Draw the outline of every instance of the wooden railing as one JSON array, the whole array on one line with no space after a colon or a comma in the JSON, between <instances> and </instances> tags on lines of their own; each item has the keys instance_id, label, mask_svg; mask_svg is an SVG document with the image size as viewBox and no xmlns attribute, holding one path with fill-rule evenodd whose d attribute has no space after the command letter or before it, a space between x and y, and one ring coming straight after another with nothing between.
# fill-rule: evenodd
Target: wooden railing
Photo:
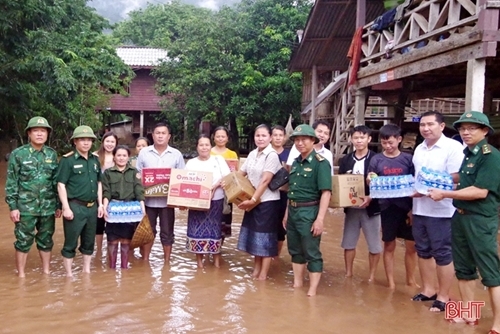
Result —
<instances>
[{"instance_id":1,"label":"wooden railing","mask_svg":"<svg viewBox=\"0 0 500 334\"><path fill-rule=\"evenodd\" d=\"M417 49L423 49L430 45L434 45L448 39L450 47L457 47L475 42L479 40L487 40L485 32L498 30L498 8L494 8L492 1L482 0L413 0L391 27L380 32L371 29L374 21L364 26L362 36L362 52L360 69L375 63L381 62L407 54Z\"/></svg>"}]
</instances>

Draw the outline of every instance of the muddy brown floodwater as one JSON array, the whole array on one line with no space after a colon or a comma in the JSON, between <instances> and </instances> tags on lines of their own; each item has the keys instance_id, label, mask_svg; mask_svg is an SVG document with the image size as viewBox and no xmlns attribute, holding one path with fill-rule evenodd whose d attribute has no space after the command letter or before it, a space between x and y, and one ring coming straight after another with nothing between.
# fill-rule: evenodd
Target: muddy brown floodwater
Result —
<instances>
[{"instance_id":1,"label":"muddy brown floodwater","mask_svg":"<svg viewBox=\"0 0 500 334\"><path fill-rule=\"evenodd\" d=\"M209 262L204 269L197 269L194 254L188 254L184 249L186 230L186 214L177 212L175 228L176 237L170 266L164 266L160 244L156 241L149 263L139 259L137 253L128 270L109 270L104 259L94 258L90 276L81 274L81 255L75 259L75 276L72 280L65 277L60 252L63 240L62 222L58 219L50 275L42 275L36 247L32 248L28 260L25 280L16 276L13 242L13 225L10 221L8 209L4 201L4 189L6 165L3 161L0 165L1 202L0 247L0 333L248 333L487 333L492 321L491 307L486 293L478 282L476 300L487 300L479 326L472 328L462 324L447 324L443 314L433 314L428 311L429 304L413 302L409 299L419 290L405 286L403 255L404 247L398 242L395 273L397 288L393 291L387 288L381 260L374 283L368 283L367 251L364 239L360 240L353 278L344 278L343 251L340 247L343 215L341 211L329 212L321 245L325 263L323 276L316 297L306 297L307 286L294 291L291 287L293 278L290 260L285 248L279 258L273 261L268 280L263 282L251 280L252 257L235 249L242 214L236 213L232 237L226 240L223 248L222 265L218 270ZM455 281L452 297L457 298L457 285Z\"/></svg>"}]
</instances>

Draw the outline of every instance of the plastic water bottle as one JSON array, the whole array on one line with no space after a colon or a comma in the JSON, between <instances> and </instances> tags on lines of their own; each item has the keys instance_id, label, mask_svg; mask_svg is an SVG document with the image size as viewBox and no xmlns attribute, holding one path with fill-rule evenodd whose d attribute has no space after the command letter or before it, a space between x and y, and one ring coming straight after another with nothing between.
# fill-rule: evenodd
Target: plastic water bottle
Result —
<instances>
[{"instance_id":1,"label":"plastic water bottle","mask_svg":"<svg viewBox=\"0 0 500 334\"><path fill-rule=\"evenodd\" d=\"M423 167L417 175L415 186L416 190L420 193L424 194L428 194L428 189L433 188L444 190L453 190L453 181L452 176L448 173L444 171L438 171L424 167Z\"/></svg>"},{"instance_id":2,"label":"plastic water bottle","mask_svg":"<svg viewBox=\"0 0 500 334\"><path fill-rule=\"evenodd\" d=\"M407 196L407 189L408 185L407 183L406 176L405 175L401 175L396 177L397 181L397 193L398 197L403 197Z\"/></svg>"},{"instance_id":3,"label":"plastic water bottle","mask_svg":"<svg viewBox=\"0 0 500 334\"><path fill-rule=\"evenodd\" d=\"M377 178L371 178L369 186L370 194L371 197L373 198L377 198L377 189L376 191L377 183Z\"/></svg>"},{"instance_id":4,"label":"plastic water bottle","mask_svg":"<svg viewBox=\"0 0 500 334\"><path fill-rule=\"evenodd\" d=\"M415 191L415 177L414 179L413 175L408 175L408 185L410 192L410 194L413 194Z\"/></svg>"},{"instance_id":5,"label":"plastic water bottle","mask_svg":"<svg viewBox=\"0 0 500 334\"><path fill-rule=\"evenodd\" d=\"M388 188L388 197L398 197L397 194L397 177L394 177L390 176L387 178Z\"/></svg>"},{"instance_id":6,"label":"plastic water bottle","mask_svg":"<svg viewBox=\"0 0 500 334\"><path fill-rule=\"evenodd\" d=\"M127 223L131 222L131 212L132 208L129 202L126 202L124 206L125 206L125 218L124 222L128 222Z\"/></svg>"},{"instance_id":7,"label":"plastic water bottle","mask_svg":"<svg viewBox=\"0 0 500 334\"><path fill-rule=\"evenodd\" d=\"M445 190L453 190L453 177L450 175L448 175L445 180Z\"/></svg>"},{"instance_id":8,"label":"plastic water bottle","mask_svg":"<svg viewBox=\"0 0 500 334\"><path fill-rule=\"evenodd\" d=\"M407 184L408 196L409 196L413 195L415 192L415 187L414 189L415 184L414 177L413 175L407 175L407 179L408 185Z\"/></svg>"},{"instance_id":9,"label":"plastic water bottle","mask_svg":"<svg viewBox=\"0 0 500 334\"><path fill-rule=\"evenodd\" d=\"M370 191L370 195L373 190L373 194L372 197L375 198L379 198L380 196L380 178L378 177L374 177L376 178L372 178L370 185L373 181L373 186Z\"/></svg>"},{"instance_id":10,"label":"plastic water bottle","mask_svg":"<svg viewBox=\"0 0 500 334\"><path fill-rule=\"evenodd\" d=\"M386 177L381 177L381 198L387 198L389 189L389 186L388 181Z\"/></svg>"}]
</instances>

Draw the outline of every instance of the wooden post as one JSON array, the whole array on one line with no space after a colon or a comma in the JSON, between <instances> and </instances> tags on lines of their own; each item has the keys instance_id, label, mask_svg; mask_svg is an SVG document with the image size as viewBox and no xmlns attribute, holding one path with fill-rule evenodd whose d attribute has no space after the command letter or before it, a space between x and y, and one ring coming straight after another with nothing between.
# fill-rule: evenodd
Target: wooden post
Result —
<instances>
[{"instance_id":1,"label":"wooden post","mask_svg":"<svg viewBox=\"0 0 500 334\"><path fill-rule=\"evenodd\" d=\"M312 75L311 96L311 104L312 102L311 114L309 122L310 126L311 125L315 122L316 118L316 108L315 103L316 105L317 91L317 86L318 88L317 79L317 69L316 65L313 65L312 71Z\"/></svg>"},{"instance_id":2,"label":"wooden post","mask_svg":"<svg viewBox=\"0 0 500 334\"><path fill-rule=\"evenodd\" d=\"M366 0L357 0L356 17L356 28L364 26L366 23Z\"/></svg>"},{"instance_id":3,"label":"wooden post","mask_svg":"<svg viewBox=\"0 0 500 334\"><path fill-rule=\"evenodd\" d=\"M465 111L476 111L483 112L484 108L485 88L485 79L486 59L472 59L467 62L466 90L465 95Z\"/></svg>"},{"instance_id":4,"label":"wooden post","mask_svg":"<svg viewBox=\"0 0 500 334\"><path fill-rule=\"evenodd\" d=\"M367 100L368 96L367 89L357 89L355 93L355 107L354 111L355 115L354 114L355 120L355 126L360 125L364 125L365 123L365 116Z\"/></svg>"},{"instance_id":5,"label":"wooden post","mask_svg":"<svg viewBox=\"0 0 500 334\"><path fill-rule=\"evenodd\" d=\"M141 110L140 113L140 128L139 135L140 137L144 137L145 136L144 133L144 111Z\"/></svg>"}]
</instances>

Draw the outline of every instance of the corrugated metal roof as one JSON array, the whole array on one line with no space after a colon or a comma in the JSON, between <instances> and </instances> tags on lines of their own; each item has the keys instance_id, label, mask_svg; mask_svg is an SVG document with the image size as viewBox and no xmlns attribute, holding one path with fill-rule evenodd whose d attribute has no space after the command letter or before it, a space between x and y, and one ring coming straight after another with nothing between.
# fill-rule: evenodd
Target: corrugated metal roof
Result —
<instances>
[{"instance_id":1,"label":"corrugated metal roof","mask_svg":"<svg viewBox=\"0 0 500 334\"><path fill-rule=\"evenodd\" d=\"M311 70L314 64L322 71L333 71L338 70L342 72L347 70L348 66L347 54L356 26L356 0L316 0L315 4L311 10L307 21L302 40L292 54L289 66L289 70L294 72ZM384 12L383 1L379 0L366 0L366 23L370 22L380 15Z\"/></svg>"},{"instance_id":2,"label":"corrugated metal roof","mask_svg":"<svg viewBox=\"0 0 500 334\"><path fill-rule=\"evenodd\" d=\"M116 50L117 54L123 61L127 65L134 67L153 67L158 65L160 61L167 58L167 51L163 49L146 47L128 47L118 47Z\"/></svg>"}]
</instances>

